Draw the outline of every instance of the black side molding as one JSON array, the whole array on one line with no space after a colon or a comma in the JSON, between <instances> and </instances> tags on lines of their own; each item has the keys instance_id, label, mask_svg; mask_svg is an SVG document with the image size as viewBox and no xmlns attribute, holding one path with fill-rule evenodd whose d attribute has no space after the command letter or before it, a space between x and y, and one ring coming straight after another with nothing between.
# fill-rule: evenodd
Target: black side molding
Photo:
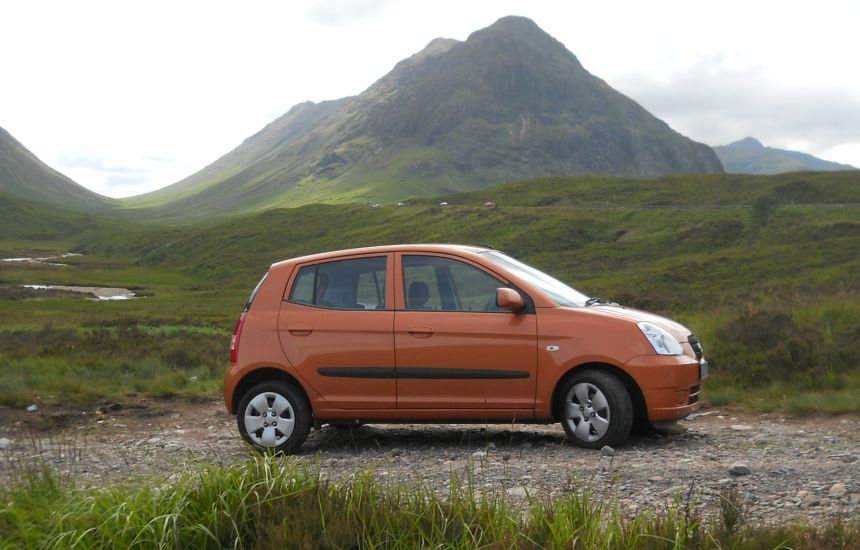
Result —
<instances>
[{"instance_id":1,"label":"black side molding","mask_svg":"<svg viewBox=\"0 0 860 550\"><path fill-rule=\"evenodd\" d=\"M358 378L375 378L390 379L395 378L395 369L392 367L332 367L330 368L322 368L316 369L319 375L329 377Z\"/></svg>"},{"instance_id":2,"label":"black side molding","mask_svg":"<svg viewBox=\"0 0 860 550\"><path fill-rule=\"evenodd\" d=\"M530 373L526 371L483 369L437 368L405 368L377 367L332 367L316 369L319 375L328 377L400 379L521 379L530 377Z\"/></svg>"}]
</instances>

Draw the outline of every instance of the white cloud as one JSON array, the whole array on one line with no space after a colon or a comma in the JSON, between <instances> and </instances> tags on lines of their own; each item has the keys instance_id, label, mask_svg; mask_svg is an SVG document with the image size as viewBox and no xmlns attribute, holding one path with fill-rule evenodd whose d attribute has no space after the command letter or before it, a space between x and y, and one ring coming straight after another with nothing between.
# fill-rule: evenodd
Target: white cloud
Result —
<instances>
[{"instance_id":1,"label":"white cloud","mask_svg":"<svg viewBox=\"0 0 860 550\"><path fill-rule=\"evenodd\" d=\"M860 144L860 91L816 86L814 82L804 86L788 85L770 79L762 67L730 68L722 56L707 56L664 80L659 80L640 74L616 79L613 84L683 134L712 145L722 145L750 135L771 146L798 149L817 155L843 145Z\"/></svg>"},{"instance_id":2,"label":"white cloud","mask_svg":"<svg viewBox=\"0 0 860 550\"><path fill-rule=\"evenodd\" d=\"M317 0L307 9L307 13L314 22L325 25L341 25L351 23L361 19L371 18L380 15L385 9L388 0Z\"/></svg>"}]
</instances>

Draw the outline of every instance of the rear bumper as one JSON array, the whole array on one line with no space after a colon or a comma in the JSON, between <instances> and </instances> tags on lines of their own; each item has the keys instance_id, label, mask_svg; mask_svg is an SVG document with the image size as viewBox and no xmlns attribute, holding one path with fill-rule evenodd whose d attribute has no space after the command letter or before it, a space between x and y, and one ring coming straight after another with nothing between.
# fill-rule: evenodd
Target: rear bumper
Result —
<instances>
[{"instance_id":1,"label":"rear bumper","mask_svg":"<svg viewBox=\"0 0 860 550\"><path fill-rule=\"evenodd\" d=\"M635 379L642 391L645 401L649 422L661 422L678 420L699 409L701 405L700 401L701 387L701 366L699 361L686 355L672 356L649 355L634 358L625 365L625 369Z\"/></svg>"}]
</instances>

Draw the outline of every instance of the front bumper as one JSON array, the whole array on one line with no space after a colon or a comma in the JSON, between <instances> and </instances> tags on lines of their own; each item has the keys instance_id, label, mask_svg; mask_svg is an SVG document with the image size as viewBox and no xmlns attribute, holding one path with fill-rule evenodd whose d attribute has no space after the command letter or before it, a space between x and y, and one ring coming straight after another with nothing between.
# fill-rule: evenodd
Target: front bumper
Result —
<instances>
[{"instance_id":1,"label":"front bumper","mask_svg":"<svg viewBox=\"0 0 860 550\"><path fill-rule=\"evenodd\" d=\"M625 369L637 382L644 396L649 422L661 422L678 420L699 409L701 405L700 400L702 376L707 374L707 363L685 355L675 356L643 355L633 359L625 365Z\"/></svg>"}]
</instances>

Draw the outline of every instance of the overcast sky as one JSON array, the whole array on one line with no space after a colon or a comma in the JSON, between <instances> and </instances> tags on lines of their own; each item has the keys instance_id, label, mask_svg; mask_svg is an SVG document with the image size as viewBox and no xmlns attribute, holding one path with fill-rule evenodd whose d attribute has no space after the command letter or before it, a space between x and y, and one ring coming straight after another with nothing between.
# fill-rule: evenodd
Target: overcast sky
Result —
<instances>
[{"instance_id":1,"label":"overcast sky","mask_svg":"<svg viewBox=\"0 0 860 550\"><path fill-rule=\"evenodd\" d=\"M460 39L506 15L525 15L567 46L588 69L690 138L715 146L753 135L771 146L801 150L827 159L860 166L860 74L858 70L860 2L820 0L816 2L725 0L720 2L664 1L435 0L217 1L26 1L0 3L0 125L48 164L96 192L119 198L167 186L207 165L298 103L358 94L391 69L396 62L416 52L437 36Z\"/></svg>"}]
</instances>

